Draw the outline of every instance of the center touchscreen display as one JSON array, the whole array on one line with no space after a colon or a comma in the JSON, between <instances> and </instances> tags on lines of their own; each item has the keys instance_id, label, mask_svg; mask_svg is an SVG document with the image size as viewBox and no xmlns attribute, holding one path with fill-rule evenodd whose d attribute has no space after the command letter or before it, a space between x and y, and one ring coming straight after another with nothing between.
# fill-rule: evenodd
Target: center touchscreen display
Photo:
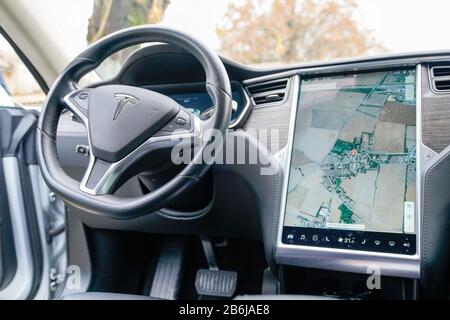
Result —
<instances>
[{"instance_id":1,"label":"center touchscreen display","mask_svg":"<svg viewBox=\"0 0 450 320\"><path fill-rule=\"evenodd\" d=\"M300 93L290 163L282 243L288 244L408 254L414 254L416 250L415 240L416 224L416 120L415 69L352 74L336 76L306 78L301 81Z\"/></svg>"}]
</instances>

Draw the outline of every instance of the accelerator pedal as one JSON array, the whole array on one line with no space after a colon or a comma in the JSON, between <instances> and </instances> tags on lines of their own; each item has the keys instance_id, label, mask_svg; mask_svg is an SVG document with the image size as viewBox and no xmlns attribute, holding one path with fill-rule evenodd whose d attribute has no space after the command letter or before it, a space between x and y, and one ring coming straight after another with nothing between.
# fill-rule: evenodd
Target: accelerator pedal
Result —
<instances>
[{"instance_id":1,"label":"accelerator pedal","mask_svg":"<svg viewBox=\"0 0 450 320\"><path fill-rule=\"evenodd\" d=\"M201 240L204 253L210 269L199 269L196 274L195 287L197 292L200 296L231 297L233 296L236 290L237 282L237 273L233 271L227 271L219 270L218 264L214 253L212 241L207 237L202 237Z\"/></svg>"},{"instance_id":2,"label":"accelerator pedal","mask_svg":"<svg viewBox=\"0 0 450 320\"><path fill-rule=\"evenodd\" d=\"M208 269L199 269L196 274L195 287L199 295L209 296L226 297L232 297L236 289L237 281L237 273L233 271L210 270Z\"/></svg>"}]
</instances>

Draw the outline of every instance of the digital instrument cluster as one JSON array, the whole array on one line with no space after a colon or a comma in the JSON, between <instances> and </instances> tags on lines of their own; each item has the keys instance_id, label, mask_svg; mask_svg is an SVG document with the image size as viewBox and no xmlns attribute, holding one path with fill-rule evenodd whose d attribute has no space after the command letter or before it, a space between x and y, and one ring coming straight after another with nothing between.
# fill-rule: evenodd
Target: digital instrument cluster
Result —
<instances>
[{"instance_id":1,"label":"digital instrument cluster","mask_svg":"<svg viewBox=\"0 0 450 320\"><path fill-rule=\"evenodd\" d=\"M201 118L206 119L210 117L213 111L212 106L212 101L208 94L200 92L195 93L173 94L167 95L171 98L184 107L193 114ZM240 91L232 91L233 102L233 106L232 121L238 118L243 109L243 99Z\"/></svg>"}]
</instances>

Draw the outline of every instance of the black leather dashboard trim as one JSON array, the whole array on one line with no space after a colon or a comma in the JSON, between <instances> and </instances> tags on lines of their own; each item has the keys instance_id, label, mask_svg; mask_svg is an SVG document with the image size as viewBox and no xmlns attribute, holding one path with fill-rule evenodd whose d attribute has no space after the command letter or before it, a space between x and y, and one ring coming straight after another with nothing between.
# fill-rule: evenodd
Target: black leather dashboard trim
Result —
<instances>
[{"instance_id":1,"label":"black leather dashboard trim","mask_svg":"<svg viewBox=\"0 0 450 320\"><path fill-rule=\"evenodd\" d=\"M425 176L424 185L423 219L422 226L422 250L421 273L421 294L424 298L439 299L445 298L446 288L448 290L450 261L450 195L448 191L450 172L450 146L443 153L442 157L433 164L429 168Z\"/></svg>"}]
</instances>

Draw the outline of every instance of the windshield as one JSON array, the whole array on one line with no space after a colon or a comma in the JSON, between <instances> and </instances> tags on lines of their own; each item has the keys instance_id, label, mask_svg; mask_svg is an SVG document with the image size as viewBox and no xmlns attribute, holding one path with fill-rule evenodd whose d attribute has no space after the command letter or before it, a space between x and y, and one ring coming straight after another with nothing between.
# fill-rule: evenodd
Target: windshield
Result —
<instances>
[{"instance_id":1,"label":"windshield","mask_svg":"<svg viewBox=\"0 0 450 320\"><path fill-rule=\"evenodd\" d=\"M393 0L241 0L79 0L39 0L27 2L42 18L46 27L60 34L61 40L66 42L69 34L74 56L90 43L110 33L127 27L152 23L159 23L177 28L190 33L200 38L224 56L248 65L278 65L297 62L304 62L377 55L377 54L446 49L450 49L450 39L439 37L439 30L448 30L450 23L447 14L450 4L440 0L411 0L407 1ZM424 14L424 4L426 4L426 14Z\"/></svg>"},{"instance_id":2,"label":"windshield","mask_svg":"<svg viewBox=\"0 0 450 320\"><path fill-rule=\"evenodd\" d=\"M450 21L447 17L450 2L440 0L376 0L179 0L35 0L22 3L35 21L43 21L36 26L45 36L49 43L57 43L62 56L70 61L95 41L111 33L128 27L149 24L160 24L178 29L196 36L223 56L252 67L268 67L288 64L372 56L386 54L450 49L450 37L440 37L440 31L450 30ZM81 81L82 85L114 77L119 71L124 62L139 46L121 51L107 59L103 64Z\"/></svg>"}]
</instances>

